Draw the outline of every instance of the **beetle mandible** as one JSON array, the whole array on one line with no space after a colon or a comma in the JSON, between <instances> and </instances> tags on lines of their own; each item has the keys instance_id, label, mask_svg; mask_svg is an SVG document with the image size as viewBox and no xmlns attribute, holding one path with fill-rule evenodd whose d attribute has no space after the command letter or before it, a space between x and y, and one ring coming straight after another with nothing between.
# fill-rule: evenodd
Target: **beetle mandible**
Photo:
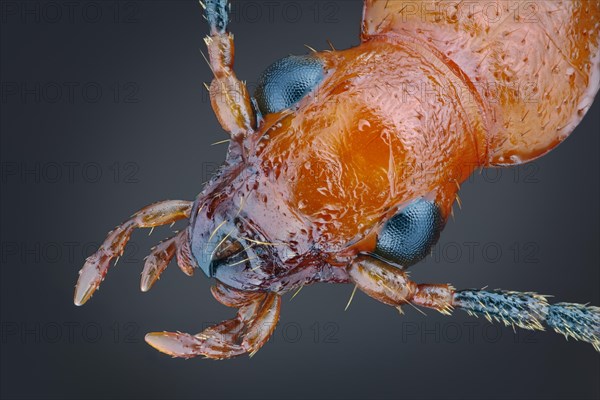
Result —
<instances>
[{"instance_id":1,"label":"beetle mandible","mask_svg":"<svg viewBox=\"0 0 600 400\"><path fill-rule=\"evenodd\" d=\"M222 127L231 135L225 163L194 201L163 201L143 208L112 231L96 253L85 261L75 291L75 304L83 305L103 281L111 260L121 255L134 228L152 228L187 218L187 228L155 247L143 266L141 289L147 292L174 257L188 276L198 269L216 280L211 292L220 303L239 309L236 316L196 334L160 332L147 334L146 341L160 351L178 357L202 356L219 359L254 353L269 339L279 318L281 295L316 282L350 283L373 298L398 309L405 303L434 309L449 315L455 308L526 329L544 329L545 325L566 336L588 342L600 352L600 308L572 303L549 304L546 297L532 292L456 290L449 284L418 284L409 279L406 269L427 256L451 213L461 183L477 168L519 165L541 156L557 146L574 130L592 103L600 83L600 1L531 1L536 20L533 24L501 2L493 21L480 11L461 15L460 2L430 1L416 2L365 0L360 44L353 48L286 57L266 69L253 96L233 70L234 54L233 35L228 32L228 1L208 0L201 4L211 31L205 39L213 80L209 88L211 104ZM510 82L535 82L524 94Z\"/></svg>"}]
</instances>

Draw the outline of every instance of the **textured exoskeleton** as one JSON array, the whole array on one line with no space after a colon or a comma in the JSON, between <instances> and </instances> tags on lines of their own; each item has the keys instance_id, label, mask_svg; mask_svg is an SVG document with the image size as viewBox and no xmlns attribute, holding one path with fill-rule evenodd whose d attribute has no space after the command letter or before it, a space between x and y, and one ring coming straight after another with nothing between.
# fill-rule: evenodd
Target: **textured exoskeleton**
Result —
<instances>
[{"instance_id":1,"label":"textured exoskeleton","mask_svg":"<svg viewBox=\"0 0 600 400\"><path fill-rule=\"evenodd\" d=\"M457 308L529 330L549 327L566 336L588 342L600 351L600 308L570 303L549 304L543 295L507 291L457 290L447 284L418 284L410 280L405 270L427 255L451 213L461 183L477 168L518 164L537 158L554 148L571 133L589 109L600 83L600 1L531 1L513 7L509 2L483 2L366 0L360 45L346 50L330 50L283 58L264 71L253 97L233 71L233 37L228 31L227 1L209 0L203 4L211 33L205 38L213 80L210 87L211 104L222 126L232 136L225 164L194 201L168 201L148 206L111 232L97 253L90 257L81 271L75 294L76 305L86 302L103 279L111 260L121 254L133 228L152 227L188 218L189 225L176 236L158 245L146 261L142 277L142 290L148 290L174 256L187 275L198 268L215 280L213 295L221 303L239 309L237 316L194 335L164 332L147 334L147 343L172 356L224 358L255 352L268 340L278 320L282 294L315 282L350 283L379 301L398 308L409 303L449 314Z\"/></svg>"}]
</instances>

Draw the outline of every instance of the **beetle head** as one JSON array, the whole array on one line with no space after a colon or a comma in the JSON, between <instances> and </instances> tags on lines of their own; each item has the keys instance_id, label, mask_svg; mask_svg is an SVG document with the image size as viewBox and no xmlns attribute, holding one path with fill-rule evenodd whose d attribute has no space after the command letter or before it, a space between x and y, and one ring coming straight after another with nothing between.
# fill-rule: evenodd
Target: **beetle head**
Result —
<instances>
[{"instance_id":1,"label":"beetle head","mask_svg":"<svg viewBox=\"0 0 600 400\"><path fill-rule=\"evenodd\" d=\"M426 80L427 72L406 63L407 56L399 54L397 63L390 63L390 55L376 43L371 52L355 54L351 51L322 53L301 57L287 57L268 68L259 80L255 102L260 123L257 131L239 141L232 140L227 164L204 193L194 227L193 250L199 264L207 274L235 287L260 287L271 278L304 265L323 264L342 265L359 252L376 252L378 248L387 255L402 255L402 262L416 262L429 248L415 247L415 257L408 257L403 249L391 248L411 241L390 238L390 231L413 235L418 229L431 229L415 239L423 246L431 246L450 212L460 182L475 168L478 155L472 142L456 135L453 129L433 131L421 114L432 112L431 118L443 118L451 128L462 129L462 115L456 110L428 104L420 98L400 98L394 95L405 79ZM393 91L388 96L382 89L390 85ZM386 223L404 212L394 224ZM472 162L471 166L457 163ZM448 170L457 165L459 170Z\"/></svg>"}]
</instances>

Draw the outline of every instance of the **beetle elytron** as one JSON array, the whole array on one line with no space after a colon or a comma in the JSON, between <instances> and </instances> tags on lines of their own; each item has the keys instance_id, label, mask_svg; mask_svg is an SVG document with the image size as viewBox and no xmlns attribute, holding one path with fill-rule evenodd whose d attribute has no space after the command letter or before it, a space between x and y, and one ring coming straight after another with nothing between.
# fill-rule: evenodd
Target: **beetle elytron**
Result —
<instances>
[{"instance_id":1,"label":"beetle elytron","mask_svg":"<svg viewBox=\"0 0 600 400\"><path fill-rule=\"evenodd\" d=\"M477 10L483 3L471 2L471 9L463 10L459 1L429 1L369 0L365 2L360 45L346 50L333 50L283 58L265 70L252 97L233 71L233 36L227 31L228 5L226 0L208 0L202 3L211 34L205 38L213 80L209 88L211 103L221 125L231 136L225 164L194 201L166 201L147 206L113 230L82 268L75 292L75 303L80 306L88 300L104 278L112 259L121 255L134 228L149 228L188 219L187 228L155 247L143 268L141 290L148 291L174 256L183 272L191 275L197 267L216 280L211 292L219 302L238 309L237 316L196 334L160 332L147 334L146 341L158 350L177 357L203 356L218 359L254 353L268 340L278 322L282 294L316 282L351 283L371 297L399 309L405 304L428 307L449 315L456 308L526 329L544 329L544 325L572 338L589 342L600 352L600 308L570 303L549 304L544 296L533 293L455 289L447 284L418 284L410 280L405 270L427 255L451 213L461 183L477 168L517 165L534 159L553 149L573 131L591 105L600 83L600 1L532 1L520 13L501 0L493 9Z\"/></svg>"}]
</instances>

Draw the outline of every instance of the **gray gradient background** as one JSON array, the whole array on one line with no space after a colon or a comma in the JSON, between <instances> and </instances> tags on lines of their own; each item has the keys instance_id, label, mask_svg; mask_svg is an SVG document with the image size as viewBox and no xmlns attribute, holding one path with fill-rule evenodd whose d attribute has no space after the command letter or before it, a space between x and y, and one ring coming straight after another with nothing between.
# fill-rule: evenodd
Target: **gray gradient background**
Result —
<instances>
[{"instance_id":1,"label":"gray gradient background","mask_svg":"<svg viewBox=\"0 0 600 400\"><path fill-rule=\"evenodd\" d=\"M244 357L227 361L177 360L158 353L142 342L145 332L159 330L200 331L205 325L231 317L233 312L210 298L210 282L199 273L188 279L173 264L149 294L139 292L139 274L150 247L170 233L168 228L133 234L133 250L110 272L99 293L85 306L77 309L71 301L77 273L90 249L86 245L100 242L108 231L140 207L161 199L193 199L212 170L224 159L225 147L209 145L226 138L212 113L202 82L210 82L211 74L199 52L206 29L196 1L95 2L104 10L99 22L83 19L81 6L71 20L67 15L57 22L5 13L2 17L1 82L47 87L49 82L97 83L105 90L97 103L91 103L76 90L73 103L64 98L57 102L7 95L1 103L1 157L4 169L1 198L1 394L3 398L569 398L599 398L600 359L589 344L567 342L558 334L518 332L457 312L449 318L427 310L427 318L408 306L401 318L395 310L358 293L348 312L343 310L352 289L349 285L318 285L305 288L292 302L284 298L281 321L274 338L253 358ZM599 151L600 104L597 100L580 126L564 144L529 168L507 169L497 181L483 175L474 177L461 191L463 207L445 229L436 254L412 269L416 281L449 282L460 288L489 286L555 295L555 300L600 304L599 263ZM303 43L325 50L328 37L338 49L358 44L361 1L320 2L316 19L312 1L293 2L304 13L296 23L277 6L271 21L264 2L252 2L263 8L261 19L240 11L230 26L236 37L236 71L251 83L268 64L284 55L306 53ZM59 163L62 177L57 180L7 174L16 166L35 167L46 168ZM110 89L117 81L125 94L130 92L129 81L139 88L133 104L114 98ZM92 162L100 165L103 176L97 183L82 178L81 164ZM80 163L71 182L64 164L68 162ZM483 253L482 248L503 250L498 261ZM121 174L116 180L110 166L118 162ZM516 242L522 251L515 257L512 247ZM468 256L468 246L475 246L473 257ZM114 7L121 11L115 23ZM456 246L463 252L454 258Z\"/></svg>"}]
</instances>

